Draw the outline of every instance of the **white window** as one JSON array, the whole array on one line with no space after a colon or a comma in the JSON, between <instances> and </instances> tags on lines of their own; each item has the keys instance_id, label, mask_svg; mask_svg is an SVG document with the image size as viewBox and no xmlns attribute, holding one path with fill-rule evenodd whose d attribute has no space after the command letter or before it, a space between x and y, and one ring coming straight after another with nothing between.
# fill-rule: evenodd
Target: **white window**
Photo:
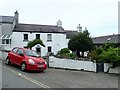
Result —
<instances>
[{"instance_id":1,"label":"white window","mask_svg":"<svg viewBox=\"0 0 120 90\"><path fill-rule=\"evenodd\" d=\"M40 34L36 34L36 39L40 39Z\"/></svg>"},{"instance_id":2,"label":"white window","mask_svg":"<svg viewBox=\"0 0 120 90\"><path fill-rule=\"evenodd\" d=\"M24 40L22 41L28 41L28 34L24 34Z\"/></svg>"},{"instance_id":3,"label":"white window","mask_svg":"<svg viewBox=\"0 0 120 90\"><path fill-rule=\"evenodd\" d=\"M2 41L3 46L4 45L8 45L11 44L11 35L4 35L0 38Z\"/></svg>"},{"instance_id":4,"label":"white window","mask_svg":"<svg viewBox=\"0 0 120 90\"><path fill-rule=\"evenodd\" d=\"M52 34L47 34L47 40L48 42L52 42Z\"/></svg>"}]
</instances>

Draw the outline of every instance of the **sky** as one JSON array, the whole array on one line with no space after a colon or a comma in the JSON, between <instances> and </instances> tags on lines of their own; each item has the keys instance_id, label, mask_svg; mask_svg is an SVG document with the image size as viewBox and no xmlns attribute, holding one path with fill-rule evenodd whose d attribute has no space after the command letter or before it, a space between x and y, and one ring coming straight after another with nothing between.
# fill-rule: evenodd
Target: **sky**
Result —
<instances>
[{"instance_id":1,"label":"sky","mask_svg":"<svg viewBox=\"0 0 120 90\"><path fill-rule=\"evenodd\" d=\"M82 30L84 30L86 26L88 30L89 31L91 36L94 37L109 35L116 34L118 33L118 4L119 0L0 0L0 15L7 16L14 16L14 12L17 10L19 14L19 23L37 24L48 25L57 25L57 21L60 20L62 21L62 27L66 30L72 30L76 31L77 29L78 24L80 24L82 26Z\"/></svg>"}]
</instances>

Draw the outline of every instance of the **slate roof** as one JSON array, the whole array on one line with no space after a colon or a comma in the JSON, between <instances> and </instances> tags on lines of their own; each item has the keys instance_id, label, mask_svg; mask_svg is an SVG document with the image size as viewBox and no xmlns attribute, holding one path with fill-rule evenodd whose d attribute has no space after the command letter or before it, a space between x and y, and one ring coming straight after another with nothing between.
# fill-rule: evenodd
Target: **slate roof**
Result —
<instances>
[{"instance_id":1,"label":"slate roof","mask_svg":"<svg viewBox=\"0 0 120 90\"><path fill-rule=\"evenodd\" d=\"M79 33L77 31L71 30L66 30L66 38L69 38L73 35Z\"/></svg>"},{"instance_id":2,"label":"slate roof","mask_svg":"<svg viewBox=\"0 0 120 90\"><path fill-rule=\"evenodd\" d=\"M56 26L58 25L43 25L29 24L19 24L17 25L16 25L13 31L14 32L34 32L47 33L65 33L64 29L61 27Z\"/></svg>"},{"instance_id":3,"label":"slate roof","mask_svg":"<svg viewBox=\"0 0 120 90\"><path fill-rule=\"evenodd\" d=\"M0 16L0 23L13 23L14 17L12 16Z\"/></svg>"},{"instance_id":4,"label":"slate roof","mask_svg":"<svg viewBox=\"0 0 120 90\"><path fill-rule=\"evenodd\" d=\"M93 43L95 44L99 44L108 43L106 42L111 43L120 43L120 34L115 34L117 35L109 35L105 36L97 37L92 38Z\"/></svg>"}]
</instances>

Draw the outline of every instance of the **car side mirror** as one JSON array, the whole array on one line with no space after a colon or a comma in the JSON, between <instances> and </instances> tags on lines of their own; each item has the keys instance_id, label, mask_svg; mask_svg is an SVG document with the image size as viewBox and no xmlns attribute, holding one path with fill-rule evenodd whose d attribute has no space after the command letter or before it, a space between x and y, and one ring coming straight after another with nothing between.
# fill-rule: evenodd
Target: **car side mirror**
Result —
<instances>
[{"instance_id":1,"label":"car side mirror","mask_svg":"<svg viewBox=\"0 0 120 90\"><path fill-rule=\"evenodd\" d=\"M23 53L19 53L20 56L24 56L24 54Z\"/></svg>"}]
</instances>

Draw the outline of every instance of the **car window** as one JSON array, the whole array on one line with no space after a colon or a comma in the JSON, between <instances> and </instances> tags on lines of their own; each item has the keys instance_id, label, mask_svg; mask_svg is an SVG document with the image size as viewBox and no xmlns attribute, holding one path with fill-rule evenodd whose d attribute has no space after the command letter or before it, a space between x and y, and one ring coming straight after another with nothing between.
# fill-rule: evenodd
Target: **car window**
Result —
<instances>
[{"instance_id":1,"label":"car window","mask_svg":"<svg viewBox=\"0 0 120 90\"><path fill-rule=\"evenodd\" d=\"M16 53L18 49L19 48L15 48L11 51L14 53Z\"/></svg>"},{"instance_id":2,"label":"car window","mask_svg":"<svg viewBox=\"0 0 120 90\"><path fill-rule=\"evenodd\" d=\"M23 50L21 49L19 49L17 53L18 54L23 54Z\"/></svg>"},{"instance_id":3,"label":"car window","mask_svg":"<svg viewBox=\"0 0 120 90\"><path fill-rule=\"evenodd\" d=\"M24 50L24 51L27 56L38 57L40 56L34 51L30 50Z\"/></svg>"}]
</instances>

